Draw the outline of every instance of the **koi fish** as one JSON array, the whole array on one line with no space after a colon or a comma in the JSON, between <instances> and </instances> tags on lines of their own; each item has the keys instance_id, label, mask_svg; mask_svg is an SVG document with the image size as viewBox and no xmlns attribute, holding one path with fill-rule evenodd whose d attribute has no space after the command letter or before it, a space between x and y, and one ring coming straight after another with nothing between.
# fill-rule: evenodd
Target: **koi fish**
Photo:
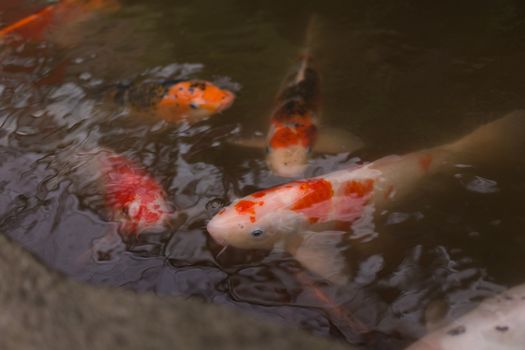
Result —
<instances>
[{"instance_id":1,"label":"koi fish","mask_svg":"<svg viewBox=\"0 0 525 350\"><path fill-rule=\"evenodd\" d=\"M406 349L408 350L442 350L483 349L520 350L524 348L525 340L525 284L512 288L492 298L485 300L476 308L462 317L427 335Z\"/></svg>"},{"instance_id":2,"label":"koi fish","mask_svg":"<svg viewBox=\"0 0 525 350\"><path fill-rule=\"evenodd\" d=\"M103 180L105 191L105 200L111 219L119 222L120 233L127 235L139 235L145 232L159 232L165 229L169 220L174 216L174 212L166 199L166 195L161 185L150 175L123 156L112 154L103 157L102 164Z\"/></svg>"},{"instance_id":3,"label":"koi fish","mask_svg":"<svg viewBox=\"0 0 525 350\"><path fill-rule=\"evenodd\" d=\"M344 283L347 277L344 272L345 259L338 252L336 245L341 242L343 229L348 230L357 219L365 216L412 191L417 183L425 177L452 166L457 162L499 159L518 150L525 150L525 112L517 111L493 122L480 127L458 141L448 144L399 156L389 156L357 168L337 171L326 175L292 182L258 192L234 201L231 205L219 211L208 223L207 230L219 244L246 249L270 249L279 243L294 256L302 265L332 282Z\"/></svg>"},{"instance_id":4,"label":"koi fish","mask_svg":"<svg viewBox=\"0 0 525 350\"><path fill-rule=\"evenodd\" d=\"M301 175L307 167L308 161L312 152L331 153L352 152L362 147L362 142L356 137L344 131L324 128L320 131L319 118L321 107L321 98L320 77L314 66L311 52L313 39L317 24L316 17L311 17L308 28L305 49L297 65L285 81L276 99L276 106L270 118L270 127L266 139L260 138L253 138L246 140L235 140L236 144L251 147L265 147L267 154L266 160L269 167L275 174L285 177L295 177Z\"/></svg>"},{"instance_id":5,"label":"koi fish","mask_svg":"<svg viewBox=\"0 0 525 350\"><path fill-rule=\"evenodd\" d=\"M46 6L40 10L5 27L0 30L0 38L11 35L17 34L27 39L38 40L42 40L44 36L51 26L60 23L77 21L85 19L89 14L95 11L99 11L105 9L113 9L118 8L118 4L117 0L62 0L56 3Z\"/></svg>"},{"instance_id":6,"label":"koi fish","mask_svg":"<svg viewBox=\"0 0 525 350\"><path fill-rule=\"evenodd\" d=\"M114 95L115 98L137 112L152 112L169 122L174 123L185 121L193 123L203 120L230 107L235 99L234 93L226 89L222 89L211 82L199 80L177 80L163 83L153 82L147 82L135 83L129 86L119 86L117 91Z\"/></svg>"}]
</instances>

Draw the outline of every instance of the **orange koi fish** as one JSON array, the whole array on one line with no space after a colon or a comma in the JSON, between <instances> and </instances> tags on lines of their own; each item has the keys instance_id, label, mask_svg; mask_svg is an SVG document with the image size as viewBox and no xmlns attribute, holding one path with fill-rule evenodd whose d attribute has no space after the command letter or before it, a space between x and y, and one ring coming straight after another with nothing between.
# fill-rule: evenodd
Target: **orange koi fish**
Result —
<instances>
[{"instance_id":1,"label":"orange koi fish","mask_svg":"<svg viewBox=\"0 0 525 350\"><path fill-rule=\"evenodd\" d=\"M44 36L50 27L56 24L82 20L91 13L95 11L99 11L105 9L114 9L118 8L118 0L61 0L54 4L49 5L36 12L1 29L0 30L0 38L10 35L16 34L28 39L37 40L42 40Z\"/></svg>"},{"instance_id":2,"label":"orange koi fish","mask_svg":"<svg viewBox=\"0 0 525 350\"><path fill-rule=\"evenodd\" d=\"M362 142L351 134L338 130L324 128L320 130L319 119L321 107L321 96L320 77L314 66L311 52L313 39L317 24L316 17L311 17L308 28L305 49L297 66L285 81L276 99L276 107L271 115L270 128L265 140L256 138L235 141L235 143L246 146L257 147L265 146L267 154L266 159L269 167L275 174L285 177L295 177L301 175L307 166L311 152L330 153L353 152L362 146Z\"/></svg>"},{"instance_id":3,"label":"orange koi fish","mask_svg":"<svg viewBox=\"0 0 525 350\"><path fill-rule=\"evenodd\" d=\"M248 249L270 249L280 242L301 263L312 271L333 282L344 283L346 277L343 271L344 258L340 256L335 246L342 241L341 228L349 229L354 221L397 199L410 192L420 180L440 170L444 170L459 162L498 159L517 150L525 150L525 112L519 111L480 127L468 135L453 143L400 156L389 156L355 169L338 171L322 176L288 183L271 189L260 191L241 199L236 200L229 206L218 212L207 225L208 232L219 244Z\"/></svg>"},{"instance_id":4,"label":"orange koi fish","mask_svg":"<svg viewBox=\"0 0 525 350\"><path fill-rule=\"evenodd\" d=\"M234 93L226 89L222 89L211 82L199 80L177 80L163 83L153 82L146 82L136 83L129 86L121 86L120 91L114 96L126 105L130 106L132 110L139 112L152 112L171 123L185 122L194 123L206 119L215 114L220 113L230 107L235 99Z\"/></svg>"},{"instance_id":5,"label":"orange koi fish","mask_svg":"<svg viewBox=\"0 0 525 350\"><path fill-rule=\"evenodd\" d=\"M151 176L123 156L111 154L102 159L103 180L105 187L106 206L109 210L111 219L119 222L121 234L130 235L138 235L145 232L158 232L164 230L169 220L174 216L174 212L166 199L166 195L161 185Z\"/></svg>"}]
</instances>

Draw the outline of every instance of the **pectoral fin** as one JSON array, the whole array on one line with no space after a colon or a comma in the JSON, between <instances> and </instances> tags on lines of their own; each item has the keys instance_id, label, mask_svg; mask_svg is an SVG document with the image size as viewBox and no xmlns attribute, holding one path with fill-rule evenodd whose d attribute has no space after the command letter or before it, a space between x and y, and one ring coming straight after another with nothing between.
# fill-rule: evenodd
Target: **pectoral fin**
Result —
<instances>
[{"instance_id":1,"label":"pectoral fin","mask_svg":"<svg viewBox=\"0 0 525 350\"><path fill-rule=\"evenodd\" d=\"M363 141L358 137L347 131L339 129L322 127L319 132L314 146L313 151L317 153L330 153L334 154L339 153L351 153L363 147L364 145Z\"/></svg>"},{"instance_id":2,"label":"pectoral fin","mask_svg":"<svg viewBox=\"0 0 525 350\"><path fill-rule=\"evenodd\" d=\"M252 148L265 149L267 145L266 137L262 136L252 136L254 137L244 138L238 138L230 140L230 143L239 146Z\"/></svg>"},{"instance_id":3,"label":"pectoral fin","mask_svg":"<svg viewBox=\"0 0 525 350\"><path fill-rule=\"evenodd\" d=\"M289 241L286 248L295 258L299 262L306 268L334 284L341 285L348 283L349 275L347 269L347 262L340 247L343 231L325 231L323 232L312 232L304 234Z\"/></svg>"}]
</instances>

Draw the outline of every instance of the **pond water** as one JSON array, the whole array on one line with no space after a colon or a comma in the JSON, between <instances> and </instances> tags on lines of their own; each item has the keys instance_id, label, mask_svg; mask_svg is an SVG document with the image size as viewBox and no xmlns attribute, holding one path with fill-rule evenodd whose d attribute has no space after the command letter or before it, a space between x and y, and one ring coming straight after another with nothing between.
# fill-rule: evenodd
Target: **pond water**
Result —
<instances>
[{"instance_id":1,"label":"pond water","mask_svg":"<svg viewBox=\"0 0 525 350\"><path fill-rule=\"evenodd\" d=\"M323 124L353 132L363 140L366 146L356 154L316 155L305 176L319 175L385 156L445 143L513 109L524 107L525 82L525 7L520 1L379 1L329 1L151 0L123 2L117 11L98 13L79 23L54 23L41 41L18 39L2 44L0 59L0 231L22 244L52 268L81 281L199 299L236 308L321 335L376 349L401 349L425 333L425 311L435 303L448 306L444 318L451 319L474 307L480 300L525 280L525 271L519 268L525 248L523 204L525 193L525 163L457 167L454 172L426 178L407 199L377 216L356 232L350 232L345 251L351 276L349 285L335 288L308 274L313 283L304 283L305 270L287 254L229 249L224 252L206 233L206 222L224 205L251 192L290 181L270 174L261 151L237 147L228 142L232 137L266 132L269 116L280 84L300 51L307 21L313 12L321 19L316 60L322 78ZM82 161L80 155L102 148L125 156L150 173L165 189L169 201L178 212L175 222L163 232L111 243L110 253L100 255L98 249L116 236L118 225L107 218L97 166ZM152 115L136 116L102 98L115 84L139 79L205 79L236 92L238 98L229 110L192 126L169 124ZM39 9L44 4L26 0L13 7L10 1L0 1L0 20L4 25ZM319 296L321 292L331 296L331 302Z\"/></svg>"}]
</instances>

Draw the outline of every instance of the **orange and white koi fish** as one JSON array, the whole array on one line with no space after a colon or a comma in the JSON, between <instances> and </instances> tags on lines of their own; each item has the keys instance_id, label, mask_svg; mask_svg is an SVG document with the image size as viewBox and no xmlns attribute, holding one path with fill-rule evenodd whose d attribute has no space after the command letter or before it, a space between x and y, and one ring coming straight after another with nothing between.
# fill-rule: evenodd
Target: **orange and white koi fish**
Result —
<instances>
[{"instance_id":1,"label":"orange and white koi fish","mask_svg":"<svg viewBox=\"0 0 525 350\"><path fill-rule=\"evenodd\" d=\"M55 25L65 23L70 23L74 21L80 21L86 19L92 12L103 10L113 10L118 8L118 0L61 0L56 3L46 6L40 10L5 27L0 30L0 38L11 35L18 35L27 39L38 40L42 40L45 35L50 28Z\"/></svg>"},{"instance_id":2,"label":"orange and white koi fish","mask_svg":"<svg viewBox=\"0 0 525 350\"><path fill-rule=\"evenodd\" d=\"M487 159L500 159L506 155L525 148L525 112L518 111L479 128L456 142L400 156L389 156L355 169L337 171L323 176L291 182L271 189L260 191L241 199L236 200L213 217L207 226L208 231L219 244L249 249L270 249L279 241L307 268L334 282L343 282L346 276L342 273L344 260L337 253L335 246L342 239L341 231L333 231L343 227L350 228L353 222L364 215L410 192L420 180L436 172L452 166L457 162L473 161Z\"/></svg>"},{"instance_id":3,"label":"orange and white koi fish","mask_svg":"<svg viewBox=\"0 0 525 350\"><path fill-rule=\"evenodd\" d=\"M156 82L145 82L135 83L129 86L121 86L114 96L133 110L140 112L154 113L169 122L176 123L185 121L190 123L194 123L205 119L215 114L220 113L230 107L235 99L234 93L228 90L219 87L211 82L200 80L176 80L162 83Z\"/></svg>"},{"instance_id":4,"label":"orange and white koi fish","mask_svg":"<svg viewBox=\"0 0 525 350\"><path fill-rule=\"evenodd\" d=\"M103 182L105 191L106 205L109 211L111 219L120 223L120 233L126 235L139 235L145 232L159 232L164 230L169 220L174 217L174 212L166 199L166 195L162 187L154 178L125 157L111 153L102 159Z\"/></svg>"},{"instance_id":5,"label":"orange and white koi fish","mask_svg":"<svg viewBox=\"0 0 525 350\"><path fill-rule=\"evenodd\" d=\"M276 106L271 116L271 123L269 131L265 140L256 138L245 140L235 140L236 144L254 147L260 147L264 146L267 152L267 164L275 174L285 177L295 177L301 175L307 167L308 161L312 152L331 153L351 152L361 147L362 143L359 139L348 133L338 130L324 128L320 130L319 119L321 100L320 76L314 67L312 55L312 43L317 24L316 17L311 17L307 32L306 47L297 66L285 81L276 99Z\"/></svg>"}]
</instances>

